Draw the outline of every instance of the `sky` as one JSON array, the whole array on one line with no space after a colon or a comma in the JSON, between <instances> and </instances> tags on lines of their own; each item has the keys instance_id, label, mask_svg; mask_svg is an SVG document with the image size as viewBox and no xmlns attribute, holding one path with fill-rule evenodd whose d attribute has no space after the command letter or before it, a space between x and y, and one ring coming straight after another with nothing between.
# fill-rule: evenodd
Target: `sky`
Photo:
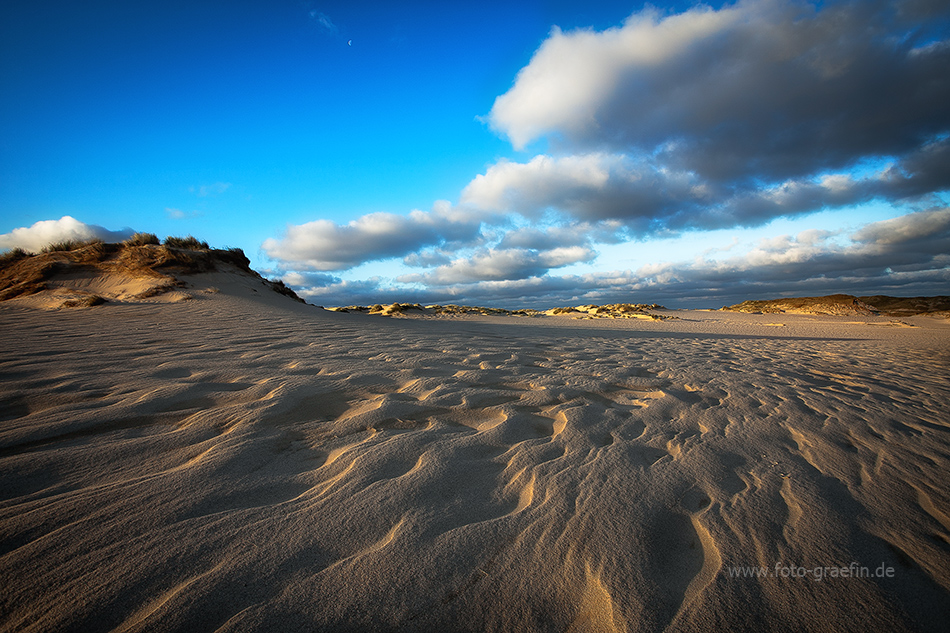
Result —
<instances>
[{"instance_id":1,"label":"sky","mask_svg":"<svg viewBox=\"0 0 950 633\"><path fill-rule=\"evenodd\" d=\"M330 306L395 302L453 303L514 308L652 301L671 307L717 307L745 300L838 293L907 296L950 294L950 4L943 0L672 2L322 2L302 0L42 3L12 0L0 8L0 249L38 250L51 241L97 237L116 242L135 232L198 237L216 247L241 247L261 274L283 280L311 303Z\"/></svg>"}]
</instances>

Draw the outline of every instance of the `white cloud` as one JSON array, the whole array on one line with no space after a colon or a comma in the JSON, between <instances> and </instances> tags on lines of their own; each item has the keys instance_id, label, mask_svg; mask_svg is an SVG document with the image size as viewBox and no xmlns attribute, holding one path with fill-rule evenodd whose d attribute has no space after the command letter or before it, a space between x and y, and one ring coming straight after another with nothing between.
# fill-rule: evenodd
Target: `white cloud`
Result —
<instances>
[{"instance_id":1,"label":"white cloud","mask_svg":"<svg viewBox=\"0 0 950 633\"><path fill-rule=\"evenodd\" d=\"M323 288L335 285L341 283L341 279L332 275L326 273L304 272L289 272L281 274L276 273L283 281L292 286L296 287Z\"/></svg>"},{"instance_id":2,"label":"white cloud","mask_svg":"<svg viewBox=\"0 0 950 633\"><path fill-rule=\"evenodd\" d=\"M622 154L592 153L557 157L544 155L536 156L527 163L503 161L489 167L485 174L476 176L464 189L461 196L462 203L483 209L512 212L534 217L551 208L568 213L583 221L621 218L626 219L659 217L671 209L690 208L708 202L709 192L689 173L666 170L647 159L635 159Z\"/></svg>"},{"instance_id":3,"label":"white cloud","mask_svg":"<svg viewBox=\"0 0 950 633\"><path fill-rule=\"evenodd\" d=\"M490 167L484 175L479 175L465 187L461 195L461 201L481 208L499 211L520 211L529 213L553 204L563 204L564 200L578 197L586 191L601 191L610 180L612 171L617 169L624 157L601 154L582 155L557 159L543 155L537 156L526 164L502 161Z\"/></svg>"},{"instance_id":4,"label":"white cloud","mask_svg":"<svg viewBox=\"0 0 950 633\"><path fill-rule=\"evenodd\" d=\"M516 213L538 219L547 211L554 210L582 223L591 222L617 221L633 236L663 235L683 231L762 225L778 217L790 217L832 208L843 208L876 199L899 201L927 194L940 188L944 178L950 184L950 139L944 138L926 144L903 159L889 164L879 171L858 177L849 172L826 172L815 177L791 179L773 183L750 182L728 186L701 179L697 174L669 168L653 157L638 157L600 152L559 157L540 155L525 163L500 161L472 180L461 193L462 204L475 208Z\"/></svg>"},{"instance_id":5,"label":"white cloud","mask_svg":"<svg viewBox=\"0 0 950 633\"><path fill-rule=\"evenodd\" d=\"M942 252L950 254L950 208L928 210L870 224L855 233L852 237L855 241L870 244L881 245L910 244L918 242L923 242L937 245ZM935 242L935 238L943 238Z\"/></svg>"},{"instance_id":6,"label":"white cloud","mask_svg":"<svg viewBox=\"0 0 950 633\"><path fill-rule=\"evenodd\" d=\"M677 15L663 16L651 8L632 15L622 26L601 32L553 30L507 93L498 97L487 119L493 128L507 135L517 149L538 138L549 136L562 151L573 153L595 150L650 156L669 169L697 174L704 181L741 184L751 179L768 182L815 177L829 170L844 170L866 156L904 156L950 127L950 84L944 80L950 60L950 46L913 47L927 29L937 29L944 40L950 9L946 4L925 18L901 11L905 2L824 2L819 8L797 1L749 0L716 10L701 6Z\"/></svg>"},{"instance_id":7,"label":"white cloud","mask_svg":"<svg viewBox=\"0 0 950 633\"><path fill-rule=\"evenodd\" d=\"M556 26L527 66L519 72L514 88L495 100L489 119L493 127L507 134L516 148L521 149L531 140L548 133L582 134L598 124L598 115L603 103L614 94L627 71L632 68L656 68L681 56L693 42L719 34L741 18L740 12L732 8L717 12L702 8L661 20L653 8L631 16L622 28L614 28L598 33L587 29L565 34Z\"/></svg>"},{"instance_id":8,"label":"white cloud","mask_svg":"<svg viewBox=\"0 0 950 633\"><path fill-rule=\"evenodd\" d=\"M468 283L486 280L502 280L521 279L543 275L552 269L566 266L575 263L592 261L597 255L589 246L576 245L553 248L549 250L534 250L519 248L495 249L483 249L468 257L456 259L429 272L422 274L412 274L401 276L396 280L406 283L418 283L441 286L457 283Z\"/></svg>"},{"instance_id":9,"label":"white cloud","mask_svg":"<svg viewBox=\"0 0 950 633\"><path fill-rule=\"evenodd\" d=\"M50 243L71 240L88 240L96 238L111 242L121 241L131 236L133 232L130 228L113 232L100 226L86 224L70 216L64 216L58 220L46 220L37 222L29 227L16 228L9 233L0 235L0 249L9 249L20 248L29 252L37 252Z\"/></svg>"},{"instance_id":10,"label":"white cloud","mask_svg":"<svg viewBox=\"0 0 950 633\"><path fill-rule=\"evenodd\" d=\"M423 248L454 242L468 243L478 238L481 222L487 216L452 207L448 202L440 201L428 212L416 210L405 216L388 213L374 213L363 216L342 226L328 220L318 220L300 225L290 225L282 239L266 239L261 246L267 256L280 262L287 267L327 271L348 269L366 262L408 255Z\"/></svg>"},{"instance_id":11,"label":"white cloud","mask_svg":"<svg viewBox=\"0 0 950 633\"><path fill-rule=\"evenodd\" d=\"M551 250L563 247L587 245L593 236L600 241L609 241L616 232L618 227L586 224L570 224L561 226L552 226L541 228L534 226L522 227L508 231L503 235L498 243L498 248L520 248L538 250Z\"/></svg>"}]
</instances>

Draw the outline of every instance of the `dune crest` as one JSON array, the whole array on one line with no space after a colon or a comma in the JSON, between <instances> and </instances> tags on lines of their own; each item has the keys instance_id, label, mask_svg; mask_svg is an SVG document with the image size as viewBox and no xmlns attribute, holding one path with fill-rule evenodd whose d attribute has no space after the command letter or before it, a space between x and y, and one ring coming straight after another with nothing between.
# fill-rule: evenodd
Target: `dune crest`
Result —
<instances>
[{"instance_id":1,"label":"dune crest","mask_svg":"<svg viewBox=\"0 0 950 633\"><path fill-rule=\"evenodd\" d=\"M252 283L302 301L281 282L267 281L250 268L250 262L240 249L209 249L206 244L170 238L171 244L129 242L111 245L100 241L61 245L38 254L12 252L5 255L0 263L0 301L18 299L30 305L47 309L96 306L109 301L134 302L151 301L178 302L194 299L201 292L208 294L220 292L215 286L206 284L195 291L187 291L194 286L188 280L201 273L225 272Z\"/></svg>"}]
</instances>

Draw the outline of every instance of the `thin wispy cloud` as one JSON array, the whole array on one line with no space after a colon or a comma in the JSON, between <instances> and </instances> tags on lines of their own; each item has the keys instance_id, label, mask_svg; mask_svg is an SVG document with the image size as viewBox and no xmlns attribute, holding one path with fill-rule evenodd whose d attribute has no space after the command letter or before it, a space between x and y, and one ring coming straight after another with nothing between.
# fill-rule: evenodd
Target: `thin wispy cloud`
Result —
<instances>
[{"instance_id":1,"label":"thin wispy cloud","mask_svg":"<svg viewBox=\"0 0 950 633\"><path fill-rule=\"evenodd\" d=\"M215 182L215 183L189 187L189 192L192 193L201 198L223 194L233 185L229 182Z\"/></svg>"},{"instance_id":2,"label":"thin wispy cloud","mask_svg":"<svg viewBox=\"0 0 950 633\"><path fill-rule=\"evenodd\" d=\"M544 250L516 248L480 249L471 256L454 260L437 267L432 271L419 274L412 274L398 277L397 281L404 283L419 283L428 286L444 286L456 283L469 283L484 280L501 280L522 279L544 275L552 270L580 262L589 262L595 258L596 254L590 247L582 245L560 246Z\"/></svg>"},{"instance_id":3,"label":"thin wispy cloud","mask_svg":"<svg viewBox=\"0 0 950 633\"><path fill-rule=\"evenodd\" d=\"M338 27L326 14L316 10L311 10L309 13L310 18L328 32L335 33L338 31Z\"/></svg>"},{"instance_id":4,"label":"thin wispy cloud","mask_svg":"<svg viewBox=\"0 0 950 633\"><path fill-rule=\"evenodd\" d=\"M311 24L315 26L319 32L329 35L338 35L340 31L338 24L326 13L319 8L308 2L305 6L307 16Z\"/></svg>"},{"instance_id":5,"label":"thin wispy cloud","mask_svg":"<svg viewBox=\"0 0 950 633\"><path fill-rule=\"evenodd\" d=\"M169 219L180 220L192 218L201 216L201 212L197 210L187 211L182 210L182 209L165 207L165 211L166 215Z\"/></svg>"}]
</instances>

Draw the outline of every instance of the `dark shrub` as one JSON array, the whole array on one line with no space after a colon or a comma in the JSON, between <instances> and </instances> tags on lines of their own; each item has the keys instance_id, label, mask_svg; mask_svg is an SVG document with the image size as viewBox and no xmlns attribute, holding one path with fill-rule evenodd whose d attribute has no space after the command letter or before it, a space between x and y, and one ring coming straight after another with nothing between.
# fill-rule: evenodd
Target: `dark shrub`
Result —
<instances>
[{"instance_id":1,"label":"dark shrub","mask_svg":"<svg viewBox=\"0 0 950 633\"><path fill-rule=\"evenodd\" d=\"M224 249L216 252L222 260L232 264L243 270L250 270L250 261L246 256L241 248L231 247L227 247Z\"/></svg>"},{"instance_id":2,"label":"dark shrub","mask_svg":"<svg viewBox=\"0 0 950 633\"><path fill-rule=\"evenodd\" d=\"M280 279L267 280L272 290L281 294L292 298L301 303L305 303L304 299L300 298L297 294Z\"/></svg>"}]
</instances>

